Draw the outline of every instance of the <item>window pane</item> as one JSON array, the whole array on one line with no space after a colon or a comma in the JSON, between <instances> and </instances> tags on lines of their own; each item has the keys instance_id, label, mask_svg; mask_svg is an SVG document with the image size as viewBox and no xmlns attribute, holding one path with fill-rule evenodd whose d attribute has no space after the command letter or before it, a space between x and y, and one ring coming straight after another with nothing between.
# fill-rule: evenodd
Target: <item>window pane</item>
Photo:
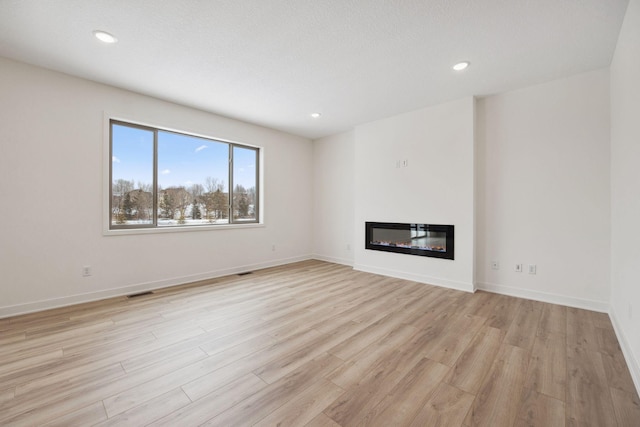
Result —
<instances>
[{"instance_id":1,"label":"window pane","mask_svg":"<svg viewBox=\"0 0 640 427\"><path fill-rule=\"evenodd\" d=\"M118 226L148 224L153 224L153 185L154 131L116 124L112 124L112 148L111 171L112 198L111 203L111 226Z\"/></svg>"},{"instance_id":2,"label":"window pane","mask_svg":"<svg viewBox=\"0 0 640 427\"><path fill-rule=\"evenodd\" d=\"M257 167L258 161L256 149L233 146L233 181L234 185L233 198L233 218L235 222L250 221L256 221L258 217L257 207L258 203L256 190L257 188Z\"/></svg>"},{"instance_id":3,"label":"window pane","mask_svg":"<svg viewBox=\"0 0 640 427\"><path fill-rule=\"evenodd\" d=\"M164 131L158 131L158 226L194 225L228 223L229 192L228 187L229 165L229 145L222 142Z\"/></svg>"}]
</instances>

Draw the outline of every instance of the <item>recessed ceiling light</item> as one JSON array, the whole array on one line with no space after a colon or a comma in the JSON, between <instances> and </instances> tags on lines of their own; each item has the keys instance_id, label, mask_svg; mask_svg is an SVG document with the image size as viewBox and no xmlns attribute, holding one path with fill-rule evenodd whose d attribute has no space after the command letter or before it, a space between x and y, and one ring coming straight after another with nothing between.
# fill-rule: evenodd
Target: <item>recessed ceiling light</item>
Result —
<instances>
[{"instance_id":1,"label":"recessed ceiling light","mask_svg":"<svg viewBox=\"0 0 640 427\"><path fill-rule=\"evenodd\" d=\"M456 64L451 68L456 71L461 71L467 68L470 64L470 62L466 61L462 62L460 62Z\"/></svg>"},{"instance_id":2,"label":"recessed ceiling light","mask_svg":"<svg viewBox=\"0 0 640 427\"><path fill-rule=\"evenodd\" d=\"M102 42L111 44L117 42L117 38L111 34L104 31L98 30L97 30L93 32L93 33L96 38Z\"/></svg>"},{"instance_id":3,"label":"recessed ceiling light","mask_svg":"<svg viewBox=\"0 0 640 427\"><path fill-rule=\"evenodd\" d=\"M310 116L315 119L320 118L322 114L318 112L313 112L315 113L311 113Z\"/></svg>"}]
</instances>

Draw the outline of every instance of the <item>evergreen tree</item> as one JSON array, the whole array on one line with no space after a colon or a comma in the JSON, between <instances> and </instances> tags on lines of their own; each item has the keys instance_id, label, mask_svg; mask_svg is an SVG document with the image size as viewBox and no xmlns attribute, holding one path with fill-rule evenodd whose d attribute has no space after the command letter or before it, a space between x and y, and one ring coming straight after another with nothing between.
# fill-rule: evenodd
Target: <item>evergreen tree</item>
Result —
<instances>
[{"instance_id":1,"label":"evergreen tree","mask_svg":"<svg viewBox=\"0 0 640 427\"><path fill-rule=\"evenodd\" d=\"M161 214L164 218L174 219L175 212L175 208L173 200L171 196L166 192L165 192L160 202L160 206Z\"/></svg>"},{"instance_id":2,"label":"evergreen tree","mask_svg":"<svg viewBox=\"0 0 640 427\"><path fill-rule=\"evenodd\" d=\"M199 204L196 199L193 200L192 213L192 218L195 219L201 219L202 217L202 215L200 209Z\"/></svg>"},{"instance_id":3,"label":"evergreen tree","mask_svg":"<svg viewBox=\"0 0 640 427\"><path fill-rule=\"evenodd\" d=\"M127 220L132 219L133 215L133 201L132 203L130 192L127 192L123 201L123 205L122 209Z\"/></svg>"},{"instance_id":4,"label":"evergreen tree","mask_svg":"<svg viewBox=\"0 0 640 427\"><path fill-rule=\"evenodd\" d=\"M238 217L241 218L245 218L248 216L249 202L246 194L242 194L238 199L237 203Z\"/></svg>"}]
</instances>

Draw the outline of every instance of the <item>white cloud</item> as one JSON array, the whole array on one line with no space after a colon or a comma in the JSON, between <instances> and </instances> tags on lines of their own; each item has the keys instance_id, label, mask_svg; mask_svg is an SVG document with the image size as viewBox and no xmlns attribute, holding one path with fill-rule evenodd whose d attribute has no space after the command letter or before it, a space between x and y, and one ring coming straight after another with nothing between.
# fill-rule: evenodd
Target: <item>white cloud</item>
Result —
<instances>
[{"instance_id":1,"label":"white cloud","mask_svg":"<svg viewBox=\"0 0 640 427\"><path fill-rule=\"evenodd\" d=\"M208 148L208 146L206 145L202 145L198 147L195 150L195 152L198 152L204 149Z\"/></svg>"},{"instance_id":2,"label":"white cloud","mask_svg":"<svg viewBox=\"0 0 640 427\"><path fill-rule=\"evenodd\" d=\"M112 162L115 163L120 163L120 159L115 156L112 156Z\"/></svg>"},{"instance_id":3,"label":"white cloud","mask_svg":"<svg viewBox=\"0 0 640 427\"><path fill-rule=\"evenodd\" d=\"M168 169L165 169L161 171L162 176L163 175L169 174L172 172Z\"/></svg>"},{"instance_id":4,"label":"white cloud","mask_svg":"<svg viewBox=\"0 0 640 427\"><path fill-rule=\"evenodd\" d=\"M189 180L185 182L186 187L187 186L191 186L193 183L193 182Z\"/></svg>"}]
</instances>

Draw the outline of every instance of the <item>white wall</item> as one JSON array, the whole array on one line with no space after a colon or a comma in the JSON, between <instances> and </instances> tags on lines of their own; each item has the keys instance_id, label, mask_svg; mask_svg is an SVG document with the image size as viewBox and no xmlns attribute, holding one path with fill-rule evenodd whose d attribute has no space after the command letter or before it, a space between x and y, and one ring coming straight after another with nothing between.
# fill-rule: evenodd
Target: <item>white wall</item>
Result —
<instances>
[{"instance_id":1,"label":"white wall","mask_svg":"<svg viewBox=\"0 0 640 427\"><path fill-rule=\"evenodd\" d=\"M640 0L630 0L611 67L611 142L612 148L611 167L612 253L612 269L611 316L637 389L640 390L640 286L640 78Z\"/></svg>"},{"instance_id":2,"label":"white wall","mask_svg":"<svg viewBox=\"0 0 640 427\"><path fill-rule=\"evenodd\" d=\"M306 139L191 109L137 94L0 58L0 242L0 317L8 315L231 273L310 257L312 245L309 224L312 213L312 143ZM103 202L103 111L157 125L265 147L265 227L256 228L123 236L102 236ZM92 265L93 277L81 278L82 265Z\"/></svg>"},{"instance_id":3,"label":"white wall","mask_svg":"<svg viewBox=\"0 0 640 427\"><path fill-rule=\"evenodd\" d=\"M355 128L355 269L470 291L473 291L474 204L474 98L464 99L423 109L362 125ZM455 261L367 250L364 247L365 221L443 224L455 225ZM398 160L408 160L408 167L396 168Z\"/></svg>"},{"instance_id":4,"label":"white wall","mask_svg":"<svg viewBox=\"0 0 640 427\"><path fill-rule=\"evenodd\" d=\"M354 231L353 225L355 192L354 187L354 131L344 133L319 139L313 142L314 179L313 227L314 245L314 258L347 265L353 265Z\"/></svg>"},{"instance_id":5,"label":"white wall","mask_svg":"<svg viewBox=\"0 0 640 427\"><path fill-rule=\"evenodd\" d=\"M606 69L477 100L477 124L478 178L477 187L477 284L479 288L514 295L604 311L608 308L610 259L609 156L609 75ZM537 265L537 275L528 274L528 264ZM523 263L525 272L514 272L516 263ZM499 271L491 268L492 260L500 261Z\"/></svg>"}]
</instances>

